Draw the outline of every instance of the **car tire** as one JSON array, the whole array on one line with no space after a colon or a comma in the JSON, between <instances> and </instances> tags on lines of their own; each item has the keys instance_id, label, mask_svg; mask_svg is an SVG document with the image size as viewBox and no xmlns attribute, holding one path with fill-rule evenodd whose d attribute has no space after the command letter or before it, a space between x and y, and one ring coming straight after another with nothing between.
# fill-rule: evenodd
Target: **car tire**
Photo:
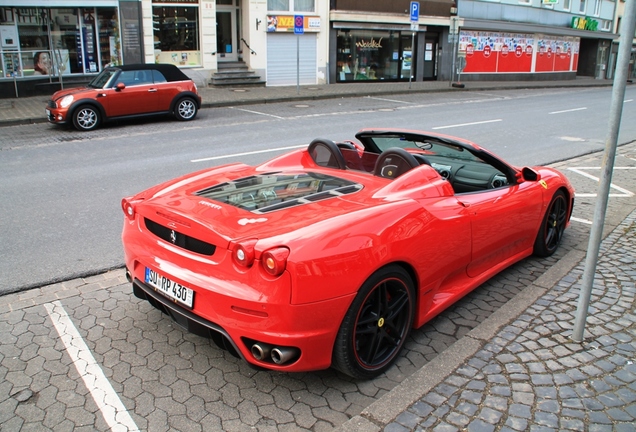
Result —
<instances>
[{"instance_id":1,"label":"car tire","mask_svg":"<svg viewBox=\"0 0 636 432\"><path fill-rule=\"evenodd\" d=\"M552 255L558 248L560 244L566 227L569 210L565 193L561 189L554 194L546 211L534 244L534 255L541 257L546 257Z\"/></svg>"},{"instance_id":2,"label":"car tire","mask_svg":"<svg viewBox=\"0 0 636 432\"><path fill-rule=\"evenodd\" d=\"M179 100L175 106L174 113L177 120L184 121L188 121L194 119L197 114L198 110L196 102L190 98L184 98Z\"/></svg>"},{"instance_id":3,"label":"car tire","mask_svg":"<svg viewBox=\"0 0 636 432\"><path fill-rule=\"evenodd\" d=\"M98 109L90 105L84 105L79 107L74 111L73 116L73 124L77 130L84 131L90 131L96 129L99 125L101 121L100 116Z\"/></svg>"},{"instance_id":4,"label":"car tire","mask_svg":"<svg viewBox=\"0 0 636 432\"><path fill-rule=\"evenodd\" d=\"M367 279L358 292L344 318L337 335L332 356L332 366L345 374L357 379L371 379L381 374L388 369L397 358L412 327L415 309L415 291L412 279L401 266L391 265L377 271Z\"/></svg>"}]
</instances>

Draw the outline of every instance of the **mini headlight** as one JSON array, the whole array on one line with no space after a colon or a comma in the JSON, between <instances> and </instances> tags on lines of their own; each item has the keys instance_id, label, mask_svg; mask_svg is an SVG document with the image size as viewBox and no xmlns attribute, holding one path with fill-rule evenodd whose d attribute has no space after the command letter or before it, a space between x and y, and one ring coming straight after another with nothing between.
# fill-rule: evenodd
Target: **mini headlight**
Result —
<instances>
[{"instance_id":1,"label":"mini headlight","mask_svg":"<svg viewBox=\"0 0 636 432\"><path fill-rule=\"evenodd\" d=\"M73 95L67 95L60 100L59 105L59 106L63 108L67 108L73 101L74 99Z\"/></svg>"}]
</instances>

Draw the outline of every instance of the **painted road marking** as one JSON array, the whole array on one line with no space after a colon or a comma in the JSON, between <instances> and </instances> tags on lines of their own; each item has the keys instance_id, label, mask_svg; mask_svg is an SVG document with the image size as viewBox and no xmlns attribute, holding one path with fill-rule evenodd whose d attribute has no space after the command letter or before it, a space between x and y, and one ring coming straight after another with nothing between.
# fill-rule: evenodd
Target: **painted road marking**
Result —
<instances>
[{"instance_id":1,"label":"painted road marking","mask_svg":"<svg viewBox=\"0 0 636 432\"><path fill-rule=\"evenodd\" d=\"M578 108L566 110L550 112L549 114L556 114L572 112L584 110L588 109L585 107L581 107L583 108Z\"/></svg>"},{"instance_id":2,"label":"painted road marking","mask_svg":"<svg viewBox=\"0 0 636 432\"><path fill-rule=\"evenodd\" d=\"M600 170L602 167L572 167L567 169L578 174L595 181L600 183L600 178L592 175L584 171L587 170ZM615 193L611 193L607 196L612 197L630 197L634 196L634 193L628 190L615 185L612 183L609 187L622 193L619 194ZM575 196L580 197L597 197L597 193L592 194L586 193L576 193ZM614 167L614 170L625 170L636 169L636 167Z\"/></svg>"},{"instance_id":3,"label":"painted road marking","mask_svg":"<svg viewBox=\"0 0 636 432\"><path fill-rule=\"evenodd\" d=\"M449 125L445 126L433 127L432 129L434 130L451 128L458 127L470 126L474 125L485 124L504 121L501 119L496 119L494 120L490 120L478 122L465 123L461 124Z\"/></svg>"},{"instance_id":4,"label":"painted road marking","mask_svg":"<svg viewBox=\"0 0 636 432\"><path fill-rule=\"evenodd\" d=\"M261 112L252 110L242 109L243 108L230 107L230 109L232 109L249 113L266 116L271 117L278 119L284 119L286 118L282 117L271 114Z\"/></svg>"},{"instance_id":5,"label":"painted road marking","mask_svg":"<svg viewBox=\"0 0 636 432\"><path fill-rule=\"evenodd\" d=\"M579 218L573 217L569 218L573 221L574 221L590 225L594 224L593 223L593 222L586 219Z\"/></svg>"},{"instance_id":6,"label":"painted road marking","mask_svg":"<svg viewBox=\"0 0 636 432\"><path fill-rule=\"evenodd\" d=\"M191 160L192 163L214 160L230 158L235 158L235 157L251 155L280 151L294 149L302 148L303 147L307 147L307 144L302 145L297 145L293 146L281 147L270 149L260 150L248 152L239 153L224 155L217 156L205 158L195 159Z\"/></svg>"},{"instance_id":7,"label":"painted road marking","mask_svg":"<svg viewBox=\"0 0 636 432\"><path fill-rule=\"evenodd\" d=\"M60 302L55 301L44 305L78 373L81 377L109 427L114 431L139 431L137 426L106 377Z\"/></svg>"}]
</instances>

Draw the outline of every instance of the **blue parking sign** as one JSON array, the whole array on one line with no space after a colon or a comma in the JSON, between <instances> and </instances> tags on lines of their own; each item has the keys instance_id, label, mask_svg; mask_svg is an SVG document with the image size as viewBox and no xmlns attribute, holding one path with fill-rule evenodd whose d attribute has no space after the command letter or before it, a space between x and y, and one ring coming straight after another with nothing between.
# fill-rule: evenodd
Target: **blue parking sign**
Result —
<instances>
[{"instance_id":1,"label":"blue parking sign","mask_svg":"<svg viewBox=\"0 0 636 432\"><path fill-rule=\"evenodd\" d=\"M410 21L413 22L418 22L419 20L419 6L420 6L418 1L411 1L410 6Z\"/></svg>"},{"instance_id":2,"label":"blue parking sign","mask_svg":"<svg viewBox=\"0 0 636 432\"><path fill-rule=\"evenodd\" d=\"M300 15L295 15L294 18L294 33L297 34L303 34L304 32L304 17Z\"/></svg>"}]
</instances>

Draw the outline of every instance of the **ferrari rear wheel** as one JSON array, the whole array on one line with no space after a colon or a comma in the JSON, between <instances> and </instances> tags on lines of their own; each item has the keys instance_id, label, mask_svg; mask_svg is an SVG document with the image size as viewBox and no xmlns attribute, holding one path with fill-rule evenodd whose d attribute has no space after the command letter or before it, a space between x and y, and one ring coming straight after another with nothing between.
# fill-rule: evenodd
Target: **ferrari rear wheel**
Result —
<instances>
[{"instance_id":1,"label":"ferrari rear wheel","mask_svg":"<svg viewBox=\"0 0 636 432\"><path fill-rule=\"evenodd\" d=\"M568 209L568 205L566 197L563 191L559 190L554 195L550 203L543 220L534 245L534 254L538 256L545 257L552 255L558 248L561 242L567 222Z\"/></svg>"},{"instance_id":2,"label":"ferrari rear wheel","mask_svg":"<svg viewBox=\"0 0 636 432\"><path fill-rule=\"evenodd\" d=\"M392 265L377 271L363 284L343 320L337 336L332 357L333 367L354 378L365 379L374 378L388 369L398 356L412 327L415 308L415 291L412 279L404 269L396 265Z\"/></svg>"},{"instance_id":3,"label":"ferrari rear wheel","mask_svg":"<svg viewBox=\"0 0 636 432\"><path fill-rule=\"evenodd\" d=\"M197 106L194 100L190 98L183 98L177 102L175 109L175 117L179 120L185 121L192 120L196 116L197 112Z\"/></svg>"},{"instance_id":4,"label":"ferrari rear wheel","mask_svg":"<svg viewBox=\"0 0 636 432\"><path fill-rule=\"evenodd\" d=\"M83 131L89 131L93 130L99 126L100 120L100 115L98 111L95 107L88 105L78 107L73 114L73 123L76 129Z\"/></svg>"}]
</instances>

